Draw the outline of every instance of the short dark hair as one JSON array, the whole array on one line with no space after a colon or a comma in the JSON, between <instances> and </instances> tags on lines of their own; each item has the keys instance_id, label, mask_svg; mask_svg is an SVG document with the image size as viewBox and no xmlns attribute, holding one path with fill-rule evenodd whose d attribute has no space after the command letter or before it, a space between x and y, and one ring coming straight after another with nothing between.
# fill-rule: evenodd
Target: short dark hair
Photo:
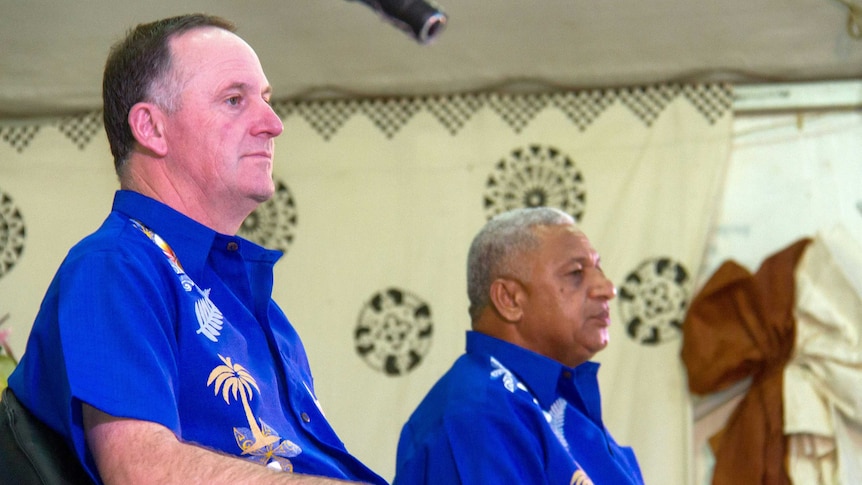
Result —
<instances>
[{"instance_id":1,"label":"short dark hair","mask_svg":"<svg viewBox=\"0 0 862 485\"><path fill-rule=\"evenodd\" d=\"M235 33L234 23L220 17L203 14L189 14L137 25L127 33L126 37L112 46L105 67L103 77L103 121L114 160L115 170L119 174L135 143L128 121L129 112L136 103L143 101L153 101L170 111L176 108L173 104L177 89L162 93L154 93L157 83L168 84L171 73L171 54L168 41L175 35L200 27L216 27Z\"/></svg>"}]
</instances>

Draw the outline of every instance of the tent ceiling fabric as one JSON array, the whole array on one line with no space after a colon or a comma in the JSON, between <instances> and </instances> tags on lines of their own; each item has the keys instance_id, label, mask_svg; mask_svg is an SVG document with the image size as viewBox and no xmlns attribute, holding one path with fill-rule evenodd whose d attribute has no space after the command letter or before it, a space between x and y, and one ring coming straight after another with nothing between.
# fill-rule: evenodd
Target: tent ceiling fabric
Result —
<instances>
[{"instance_id":1,"label":"tent ceiling fabric","mask_svg":"<svg viewBox=\"0 0 862 485\"><path fill-rule=\"evenodd\" d=\"M387 96L447 93L487 89L589 88L674 81L791 82L858 78L862 73L862 41L847 35L848 9L840 0L731 0L713 1L671 0L532 0L437 0L450 19L447 28L433 45L420 45L357 0L203 0L130 2L113 0L66 1L56 0L0 0L0 118L17 118L55 115L100 108L101 71L108 47L136 23L176 14L200 11L224 16L236 22L239 33L257 50L278 99L316 96Z\"/></svg>"}]
</instances>

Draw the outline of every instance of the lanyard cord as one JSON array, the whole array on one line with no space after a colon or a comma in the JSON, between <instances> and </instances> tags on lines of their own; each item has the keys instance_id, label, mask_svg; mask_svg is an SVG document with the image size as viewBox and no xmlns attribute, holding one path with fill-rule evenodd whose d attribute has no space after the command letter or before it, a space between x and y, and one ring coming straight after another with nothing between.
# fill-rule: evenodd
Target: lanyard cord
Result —
<instances>
[{"instance_id":1,"label":"lanyard cord","mask_svg":"<svg viewBox=\"0 0 862 485\"><path fill-rule=\"evenodd\" d=\"M136 219L131 219L132 224L146 235L163 253L179 279L185 291L190 292L194 289L200 297L195 303L195 312L199 327L196 333L201 334L213 342L217 342L223 326L224 316L209 297L209 289L203 290L186 274L174 251L161 237Z\"/></svg>"}]
</instances>

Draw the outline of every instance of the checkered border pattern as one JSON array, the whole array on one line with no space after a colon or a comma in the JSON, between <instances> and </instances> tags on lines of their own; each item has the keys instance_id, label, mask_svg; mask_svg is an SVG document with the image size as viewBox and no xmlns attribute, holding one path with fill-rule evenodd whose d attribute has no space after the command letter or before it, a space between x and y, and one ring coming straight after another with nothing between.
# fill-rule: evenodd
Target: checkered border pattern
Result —
<instances>
[{"instance_id":1,"label":"checkered border pattern","mask_svg":"<svg viewBox=\"0 0 862 485\"><path fill-rule=\"evenodd\" d=\"M357 98L313 100L287 100L275 102L273 108L283 120L296 116L303 120L326 141L333 139L347 122L357 116L365 116L386 138L393 139L418 113L426 112L439 122L452 136L456 136L480 110L488 108L516 133L520 133L544 110L557 109L581 131L585 131L610 107L619 103L646 126L650 126L659 118L670 103L681 97L690 103L709 123L713 124L732 111L732 86L728 84L659 84L646 86L517 94L497 93L475 93L406 97ZM19 153L24 152L47 124L53 125L82 151L102 130L101 111L93 111L40 123L0 123L0 143L8 144Z\"/></svg>"}]
</instances>

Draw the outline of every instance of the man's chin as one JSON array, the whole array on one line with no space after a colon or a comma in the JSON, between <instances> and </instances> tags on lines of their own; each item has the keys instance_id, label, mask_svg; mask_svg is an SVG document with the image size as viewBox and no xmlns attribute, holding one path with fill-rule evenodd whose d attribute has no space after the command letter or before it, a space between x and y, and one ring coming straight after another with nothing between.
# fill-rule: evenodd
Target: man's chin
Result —
<instances>
[{"instance_id":1,"label":"man's chin","mask_svg":"<svg viewBox=\"0 0 862 485\"><path fill-rule=\"evenodd\" d=\"M270 194L260 194L252 197L253 200L259 204L265 203L271 199L273 195L273 193L268 193Z\"/></svg>"},{"instance_id":2,"label":"man's chin","mask_svg":"<svg viewBox=\"0 0 862 485\"><path fill-rule=\"evenodd\" d=\"M605 335L601 336L600 340L596 344L593 349L593 355L607 348L610 342L609 335L605 334Z\"/></svg>"},{"instance_id":3,"label":"man's chin","mask_svg":"<svg viewBox=\"0 0 862 485\"><path fill-rule=\"evenodd\" d=\"M259 204L266 202L272 198L275 192L275 188L273 184L267 189L265 189L253 194L251 198Z\"/></svg>"}]
</instances>

